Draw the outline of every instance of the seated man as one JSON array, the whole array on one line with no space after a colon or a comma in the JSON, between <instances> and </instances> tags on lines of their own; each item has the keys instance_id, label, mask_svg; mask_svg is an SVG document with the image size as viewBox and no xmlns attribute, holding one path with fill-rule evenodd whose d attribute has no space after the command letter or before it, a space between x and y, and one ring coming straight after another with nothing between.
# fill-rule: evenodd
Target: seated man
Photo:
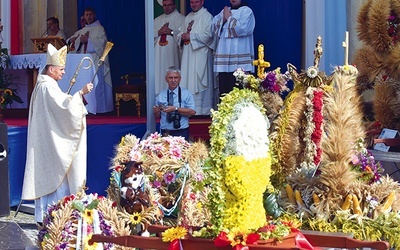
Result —
<instances>
[{"instance_id":1,"label":"seated man","mask_svg":"<svg viewBox=\"0 0 400 250\"><path fill-rule=\"evenodd\" d=\"M96 18L96 14L93 8L87 8L84 12L84 19L87 21L84 27L73 34L67 41L70 53L90 53L94 61L95 67L98 67L98 63L104 51L107 40L107 36L104 28ZM105 113L113 111L113 99L111 75L108 56L107 56L104 61L98 69L97 78L98 76L98 83L95 90L97 105L96 113Z\"/></svg>"}]
</instances>

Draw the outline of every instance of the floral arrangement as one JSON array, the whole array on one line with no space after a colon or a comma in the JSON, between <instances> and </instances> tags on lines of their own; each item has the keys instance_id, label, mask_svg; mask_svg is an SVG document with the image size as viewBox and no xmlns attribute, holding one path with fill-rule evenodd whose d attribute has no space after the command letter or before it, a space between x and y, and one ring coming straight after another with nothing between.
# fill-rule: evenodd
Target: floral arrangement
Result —
<instances>
[{"instance_id":1,"label":"floral arrangement","mask_svg":"<svg viewBox=\"0 0 400 250\"><path fill-rule=\"evenodd\" d=\"M358 70L355 66L351 65L342 65L344 66L338 65L340 66L336 66L334 70L335 72L340 74L350 76L354 76L358 75Z\"/></svg>"},{"instance_id":2,"label":"floral arrangement","mask_svg":"<svg viewBox=\"0 0 400 250\"><path fill-rule=\"evenodd\" d=\"M274 93L282 94L284 92L290 90L286 85L290 79L290 75L286 71L283 75L279 67L272 71L265 72L263 78L257 78L250 74L246 73L243 69L239 68L233 73L236 79L237 83L244 87L263 92L268 91Z\"/></svg>"},{"instance_id":3,"label":"floral arrangement","mask_svg":"<svg viewBox=\"0 0 400 250\"><path fill-rule=\"evenodd\" d=\"M38 239L41 249L46 249L50 250L57 249L97 249L98 245L97 242L89 246L88 242L93 234L101 234L107 236L118 236L130 234L130 230L122 223L118 217L118 213L112 201L96 194L85 194L83 191L77 194L65 197L56 204L49 206L46 217L43 222L43 227L39 230ZM114 249L112 243L104 243L101 249Z\"/></svg>"},{"instance_id":4,"label":"floral arrangement","mask_svg":"<svg viewBox=\"0 0 400 250\"><path fill-rule=\"evenodd\" d=\"M11 57L8 55L8 51L6 48L2 48L0 52L0 105L1 109L6 109L8 105L10 107L13 102L22 103L23 103L22 99L18 96L18 90L10 86L14 83L12 82L18 78L13 75L5 72L5 69L9 66Z\"/></svg>"},{"instance_id":5,"label":"floral arrangement","mask_svg":"<svg viewBox=\"0 0 400 250\"><path fill-rule=\"evenodd\" d=\"M143 226L147 224L156 224L161 223L163 216L177 215L179 206L184 206L187 208L183 214L178 214L180 223L185 224L185 226L203 226L208 219L207 215L206 208L200 205L206 197L203 192L203 186L204 173L202 168L205 160L208 155L207 147L201 142L190 144L182 137L175 137L171 136L163 137L159 133L154 133L142 141L135 136L129 134L123 137L116 149L116 154L112 161L112 169L110 185L107 191L111 199L115 200L120 210L126 210L120 205L121 198L121 189L124 184L122 180L122 175L127 163L131 161L140 162L143 169L144 177L143 184L149 195L149 207L141 211L136 211L135 215ZM187 223L196 221L196 225L188 225ZM185 218L190 215L190 219Z\"/></svg>"},{"instance_id":6,"label":"floral arrangement","mask_svg":"<svg viewBox=\"0 0 400 250\"><path fill-rule=\"evenodd\" d=\"M187 230L185 227L177 226L179 227L173 227L166 230L162 233L162 240L165 242L171 242L169 248L169 250L179 250L181 249L179 240L182 239L186 238L187 236L188 231Z\"/></svg>"},{"instance_id":7,"label":"floral arrangement","mask_svg":"<svg viewBox=\"0 0 400 250\"><path fill-rule=\"evenodd\" d=\"M243 250L248 249L248 245L254 244L258 245L263 244L268 241L278 242L282 240L291 233L298 233L300 225L299 221L296 218L285 215L280 220L272 220L265 222L265 224L257 230L251 232L242 230L236 227L230 229L226 229L220 232L215 236L213 238L214 246L219 247L225 247L230 246L236 250ZM199 231L195 231L192 233L185 228L180 226L169 228L162 233L162 238L163 242L170 242L169 250L177 250L181 249L181 244L180 240L185 239L190 239L204 235L204 232L208 230L204 227Z\"/></svg>"},{"instance_id":8,"label":"floral arrangement","mask_svg":"<svg viewBox=\"0 0 400 250\"><path fill-rule=\"evenodd\" d=\"M358 149L357 149L355 154L353 154L351 162L353 170L360 172L359 178L366 183L371 184L375 182L380 182L384 170L381 165L380 162L376 162L374 157L370 151L363 147L363 142L364 141L360 140L357 145L358 145Z\"/></svg>"},{"instance_id":9,"label":"floral arrangement","mask_svg":"<svg viewBox=\"0 0 400 250\"><path fill-rule=\"evenodd\" d=\"M303 162L301 163L302 167L309 166L307 167L315 168L318 166L321 160L322 151L321 146L321 141L323 133L323 101L324 91L318 88L308 87L305 94L306 100L306 111L305 113L306 123L303 140L306 146L304 151L305 158Z\"/></svg>"},{"instance_id":10,"label":"floral arrangement","mask_svg":"<svg viewBox=\"0 0 400 250\"><path fill-rule=\"evenodd\" d=\"M265 115L263 106L257 93L249 89L235 89L222 98L217 111L212 111L212 123L210 127L211 141L210 139L211 149L210 154L211 166L207 172L207 180L213 187L209 195L209 209L212 213L211 222L214 228L214 236L222 231L237 228L244 232L261 227L265 224L266 219L262 201L264 191L270 187L269 179L270 173L269 143L268 134L269 121Z\"/></svg>"},{"instance_id":11,"label":"floral arrangement","mask_svg":"<svg viewBox=\"0 0 400 250\"><path fill-rule=\"evenodd\" d=\"M289 91L287 84L290 79L290 75L286 72L282 75L280 68L278 68L272 71L264 72L263 77L256 78L254 75L246 73L244 70L239 68L233 74L235 77L238 85L252 90L258 93L265 110L265 112L271 121L277 116L283 104L283 101L281 96L285 91Z\"/></svg>"}]
</instances>

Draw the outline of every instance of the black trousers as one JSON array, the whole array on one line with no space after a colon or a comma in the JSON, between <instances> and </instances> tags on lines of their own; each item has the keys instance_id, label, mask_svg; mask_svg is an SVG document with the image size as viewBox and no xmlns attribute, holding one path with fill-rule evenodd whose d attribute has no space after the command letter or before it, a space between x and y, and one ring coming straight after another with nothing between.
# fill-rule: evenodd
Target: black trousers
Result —
<instances>
[{"instance_id":1,"label":"black trousers","mask_svg":"<svg viewBox=\"0 0 400 250\"><path fill-rule=\"evenodd\" d=\"M232 72L219 72L218 74L218 78L219 86L220 96L225 93L228 93L233 90L234 87L241 88L241 86L237 86L236 83L236 79Z\"/></svg>"}]
</instances>

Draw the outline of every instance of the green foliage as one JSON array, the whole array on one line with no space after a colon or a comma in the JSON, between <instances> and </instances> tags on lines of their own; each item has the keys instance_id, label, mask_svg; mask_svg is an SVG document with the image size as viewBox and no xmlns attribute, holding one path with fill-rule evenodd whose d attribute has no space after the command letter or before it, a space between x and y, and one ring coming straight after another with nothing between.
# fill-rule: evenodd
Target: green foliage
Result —
<instances>
[{"instance_id":1,"label":"green foliage","mask_svg":"<svg viewBox=\"0 0 400 250\"><path fill-rule=\"evenodd\" d=\"M18 79L19 78L13 75L14 74L6 73L5 69L10 66L10 61L11 57L9 56L8 51L6 48L2 48L0 52L0 103L1 109L4 109L11 105L13 102L22 103L23 103L22 99L20 98L18 94L18 90L16 88L12 88L11 85L12 85L14 80Z\"/></svg>"}]
</instances>

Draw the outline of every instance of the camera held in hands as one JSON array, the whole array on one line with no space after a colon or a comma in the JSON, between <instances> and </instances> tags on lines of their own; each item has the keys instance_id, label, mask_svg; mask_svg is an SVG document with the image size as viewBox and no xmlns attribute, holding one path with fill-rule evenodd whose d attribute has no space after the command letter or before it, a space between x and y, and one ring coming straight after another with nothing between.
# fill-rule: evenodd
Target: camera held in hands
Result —
<instances>
[{"instance_id":1,"label":"camera held in hands","mask_svg":"<svg viewBox=\"0 0 400 250\"><path fill-rule=\"evenodd\" d=\"M169 123L173 122L173 126L175 129L179 129L181 127L180 123L181 117L182 116L178 111L174 111L172 112L167 114L167 120Z\"/></svg>"}]
</instances>

